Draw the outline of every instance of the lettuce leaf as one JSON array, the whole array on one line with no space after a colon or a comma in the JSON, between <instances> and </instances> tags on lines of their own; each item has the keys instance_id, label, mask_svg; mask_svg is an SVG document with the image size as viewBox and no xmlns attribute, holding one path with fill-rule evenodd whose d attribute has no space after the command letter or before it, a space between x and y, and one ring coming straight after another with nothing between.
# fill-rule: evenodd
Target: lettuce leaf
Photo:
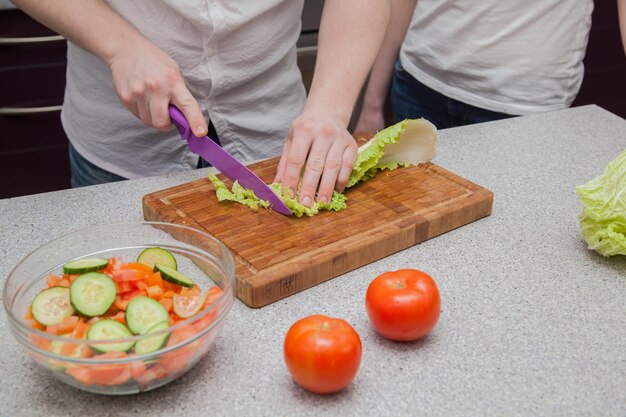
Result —
<instances>
[{"instance_id":1,"label":"lettuce leaf","mask_svg":"<svg viewBox=\"0 0 626 417\"><path fill-rule=\"evenodd\" d=\"M581 235L588 245L589 249L593 250L606 257L617 255L626 255L626 149L614 160L608 164L603 174L582 185L576 186L575 189L583 208L582 212L579 216L580 230Z\"/></svg>"},{"instance_id":2,"label":"lettuce leaf","mask_svg":"<svg viewBox=\"0 0 626 417\"><path fill-rule=\"evenodd\" d=\"M435 154L435 146L437 139L437 132L435 127L425 119L407 119L379 132L369 141L359 148L359 152L348 182L346 187L351 187L374 176L379 171L385 169L395 169L401 166L413 165L431 160ZM247 206L254 210L261 208L269 208L269 202L258 198L252 190L244 189L236 180L230 190L225 184L214 175L209 172L208 177L215 189L218 202L233 201ZM297 196L293 198L282 194L282 184L271 184L270 186L292 212L295 216L300 217L304 215L313 216L324 210L341 211L347 207L347 197L334 191L330 203L314 202L311 207L307 207L298 202Z\"/></svg>"},{"instance_id":3,"label":"lettuce leaf","mask_svg":"<svg viewBox=\"0 0 626 417\"><path fill-rule=\"evenodd\" d=\"M425 119L406 119L379 132L370 141L360 147L347 187L351 187L359 182L364 181L372 177L379 171L386 169L392 170L402 166L414 165L434 159L437 139L437 129Z\"/></svg>"},{"instance_id":4,"label":"lettuce leaf","mask_svg":"<svg viewBox=\"0 0 626 417\"><path fill-rule=\"evenodd\" d=\"M233 201L245 205L254 210L256 210L260 207L265 208L269 208L270 204L268 200L263 200L256 196L252 190L244 188L236 181L233 184L232 189L229 190L227 186L218 178L209 172L208 178L212 183L216 192L218 202L229 201Z\"/></svg>"}]
</instances>

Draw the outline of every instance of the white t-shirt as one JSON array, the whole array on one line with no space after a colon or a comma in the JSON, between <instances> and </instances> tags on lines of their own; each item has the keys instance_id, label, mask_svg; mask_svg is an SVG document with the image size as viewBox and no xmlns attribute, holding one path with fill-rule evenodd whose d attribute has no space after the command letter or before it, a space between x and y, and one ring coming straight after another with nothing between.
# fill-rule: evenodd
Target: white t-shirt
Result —
<instances>
[{"instance_id":1,"label":"white t-shirt","mask_svg":"<svg viewBox=\"0 0 626 417\"><path fill-rule=\"evenodd\" d=\"M109 4L137 28L143 35L165 51L179 64L188 88L198 101L206 119L212 121L224 148L240 160L248 161L279 155L291 123L304 108L305 92L297 65L295 45L300 33L303 0L206 1L196 0L154 0L148 1L108 0ZM175 128L166 132L145 126L124 107L113 89L110 68L96 56L71 43L68 47L68 60L65 98L61 116L64 128L70 141L82 156L99 167L127 178L164 174L196 167L198 156L190 152Z\"/></svg>"},{"instance_id":2,"label":"white t-shirt","mask_svg":"<svg viewBox=\"0 0 626 417\"><path fill-rule=\"evenodd\" d=\"M449 97L474 106L508 114L523 115L569 107L579 91L584 72L583 63L591 21L593 0L418 0L400 55L400 61L405 70L423 84Z\"/></svg>"}]
</instances>

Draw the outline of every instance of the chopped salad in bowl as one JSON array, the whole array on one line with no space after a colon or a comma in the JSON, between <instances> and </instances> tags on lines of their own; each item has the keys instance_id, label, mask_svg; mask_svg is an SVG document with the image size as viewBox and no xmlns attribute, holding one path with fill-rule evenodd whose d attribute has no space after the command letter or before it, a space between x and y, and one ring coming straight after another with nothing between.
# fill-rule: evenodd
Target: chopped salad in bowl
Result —
<instances>
[{"instance_id":1,"label":"chopped salad in bowl","mask_svg":"<svg viewBox=\"0 0 626 417\"><path fill-rule=\"evenodd\" d=\"M101 226L66 235L39 248L23 259L10 273L5 283L3 297L12 332L30 357L62 381L81 390L104 394L129 394L149 390L168 383L193 367L210 349L234 301L234 264L228 249L214 237L193 228L166 223L144 222Z\"/></svg>"}]
</instances>

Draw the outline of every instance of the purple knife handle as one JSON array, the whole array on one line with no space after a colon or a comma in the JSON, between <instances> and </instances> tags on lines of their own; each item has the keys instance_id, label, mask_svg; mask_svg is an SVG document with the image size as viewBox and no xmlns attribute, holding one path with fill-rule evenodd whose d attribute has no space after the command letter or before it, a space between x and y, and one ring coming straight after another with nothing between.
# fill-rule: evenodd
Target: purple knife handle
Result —
<instances>
[{"instance_id":1,"label":"purple knife handle","mask_svg":"<svg viewBox=\"0 0 626 417\"><path fill-rule=\"evenodd\" d=\"M179 131L181 136L186 140L188 140L194 135L188 122L183 113L175 106L170 104L168 108L170 117L173 123Z\"/></svg>"}]
</instances>

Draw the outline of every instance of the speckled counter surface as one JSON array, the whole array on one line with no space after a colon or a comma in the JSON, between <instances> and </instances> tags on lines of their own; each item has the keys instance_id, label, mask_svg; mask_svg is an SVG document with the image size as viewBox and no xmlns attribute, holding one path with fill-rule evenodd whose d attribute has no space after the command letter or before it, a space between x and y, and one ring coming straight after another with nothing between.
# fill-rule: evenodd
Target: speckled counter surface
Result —
<instances>
[{"instance_id":1,"label":"speckled counter surface","mask_svg":"<svg viewBox=\"0 0 626 417\"><path fill-rule=\"evenodd\" d=\"M573 187L598 175L626 146L626 121L593 105L557 112L441 131L436 163L495 192L493 215L351 272L261 309L251 309L237 301L212 351L197 367L171 384L151 392L127 397L107 397L84 393L62 385L33 364L10 335L4 311L0 318L0 417L33 416L249 416L318 415L401 416L626 416L626 257L605 258L588 251L578 232L577 215L582 211ZM205 170L0 201L0 276L2 280L24 255L54 237L92 225L142 220L141 197L145 194L204 176ZM341 393L324 397L305 392L292 382L281 357L284 334L295 320L315 312L344 318L354 326L362 338L364 352L361 368L354 382ZM364 295L369 281L384 271L406 267L424 269L436 279L442 295L442 312L439 324L426 340L399 345L382 339L370 328L364 308Z\"/></svg>"}]
</instances>

